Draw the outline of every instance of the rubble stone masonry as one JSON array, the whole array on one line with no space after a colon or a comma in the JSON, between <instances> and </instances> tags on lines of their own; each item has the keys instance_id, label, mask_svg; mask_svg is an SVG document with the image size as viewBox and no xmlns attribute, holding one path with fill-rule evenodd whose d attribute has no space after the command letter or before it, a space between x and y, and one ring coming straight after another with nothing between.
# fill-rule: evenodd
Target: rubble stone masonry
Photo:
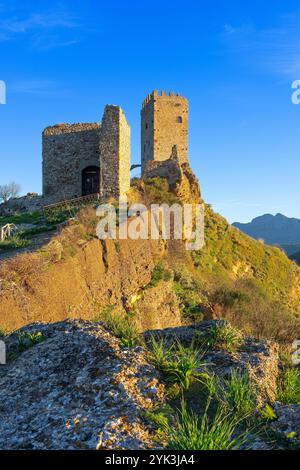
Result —
<instances>
[{"instance_id":1,"label":"rubble stone masonry","mask_svg":"<svg viewBox=\"0 0 300 470\"><path fill-rule=\"evenodd\" d=\"M88 167L99 167L99 191L102 196L107 197L112 196L117 197L127 192L130 186L130 128L120 107L116 106L106 106L102 123L59 124L45 129L43 133L43 194L48 202L56 202L81 196L83 188L82 179L84 170Z\"/></svg>"},{"instance_id":2,"label":"rubble stone masonry","mask_svg":"<svg viewBox=\"0 0 300 470\"><path fill-rule=\"evenodd\" d=\"M160 94L155 90L144 100L141 113L141 144L142 166L142 172L144 172L147 162L152 160L161 161L169 159L174 145L176 145L180 163L188 163L188 103L187 99L179 95L175 95L171 91L168 96L164 91Z\"/></svg>"}]
</instances>

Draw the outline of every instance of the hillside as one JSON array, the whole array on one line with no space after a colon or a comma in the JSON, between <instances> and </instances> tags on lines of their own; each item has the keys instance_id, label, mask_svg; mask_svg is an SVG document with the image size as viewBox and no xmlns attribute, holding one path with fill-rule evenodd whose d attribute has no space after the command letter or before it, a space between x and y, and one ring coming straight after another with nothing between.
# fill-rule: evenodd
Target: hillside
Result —
<instances>
[{"instance_id":1,"label":"hillside","mask_svg":"<svg viewBox=\"0 0 300 470\"><path fill-rule=\"evenodd\" d=\"M232 225L234 226L255 239L262 239L265 243L273 245L279 245L283 247L289 255L298 250L300 245L300 220L295 218L289 218L279 213L274 216L269 213L254 219L249 223L240 223L236 222Z\"/></svg>"},{"instance_id":2,"label":"hillside","mask_svg":"<svg viewBox=\"0 0 300 470\"><path fill-rule=\"evenodd\" d=\"M99 241L95 235L96 219L94 209L84 209L46 246L34 253L22 255L6 262L0 263L0 329L11 330L33 321L57 321L79 317L89 319L101 316L101 312L109 307L123 314L134 313L140 330L177 326L183 323L198 321L204 318L226 317L249 332L267 337L279 336L284 340L296 335L299 327L296 317L300 303L300 270L280 249L267 246L248 237L206 206L205 210L206 242L205 248L198 252L187 252L182 241L118 240ZM185 168L181 181L170 189L166 179L155 178L136 182L129 194L130 202L142 201L147 204L161 202L196 202L200 200L199 188L190 168Z\"/></svg>"},{"instance_id":3,"label":"hillside","mask_svg":"<svg viewBox=\"0 0 300 470\"><path fill-rule=\"evenodd\" d=\"M297 316L300 300L300 268L278 248L266 246L241 232L205 204L205 248L190 253L182 240L99 240L95 234L97 220L94 205L89 205L57 227L51 242L37 250L0 262L0 338L6 344L7 363L0 368L0 449L128 449L222 450L239 449L282 449L299 448L300 374L291 364L291 342L300 337L300 320ZM157 203L201 203L200 187L188 165L179 170L177 182L158 177L135 181L128 195L130 202Z\"/></svg>"}]
</instances>

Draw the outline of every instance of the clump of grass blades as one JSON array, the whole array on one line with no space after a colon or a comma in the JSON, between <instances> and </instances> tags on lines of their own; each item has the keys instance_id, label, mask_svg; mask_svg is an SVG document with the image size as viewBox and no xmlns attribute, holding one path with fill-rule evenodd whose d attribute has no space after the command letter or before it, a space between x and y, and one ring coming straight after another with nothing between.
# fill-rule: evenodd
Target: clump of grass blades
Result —
<instances>
[{"instance_id":1,"label":"clump of grass blades","mask_svg":"<svg viewBox=\"0 0 300 470\"><path fill-rule=\"evenodd\" d=\"M209 417L209 401L202 417L200 419L191 411L190 413L187 409L186 403L182 400L181 409L176 416L174 422L168 422L165 431L168 438L168 447L177 450L235 450L246 444L247 440L247 434L238 430L241 420L227 413L222 408L218 408L212 417Z\"/></svg>"},{"instance_id":2,"label":"clump of grass blades","mask_svg":"<svg viewBox=\"0 0 300 470\"><path fill-rule=\"evenodd\" d=\"M256 406L255 401L255 393L247 372L233 371L228 381L221 384L219 395L225 406L233 413L237 416L241 418L247 416L247 417L253 414Z\"/></svg>"},{"instance_id":3,"label":"clump of grass blades","mask_svg":"<svg viewBox=\"0 0 300 470\"><path fill-rule=\"evenodd\" d=\"M293 404L300 405L300 373L297 369L293 368L288 368L281 374L278 380L278 389L277 400L285 404Z\"/></svg>"},{"instance_id":4,"label":"clump of grass blades","mask_svg":"<svg viewBox=\"0 0 300 470\"><path fill-rule=\"evenodd\" d=\"M117 313L113 313L112 308L108 308L104 310L100 318L106 323L108 327L120 340L123 346L129 348L134 347L138 344L139 340L139 336L136 324L132 316L127 316L121 315Z\"/></svg>"},{"instance_id":5,"label":"clump of grass blades","mask_svg":"<svg viewBox=\"0 0 300 470\"><path fill-rule=\"evenodd\" d=\"M214 325L211 330L209 336L206 340L207 345L210 347L216 347L221 349L225 349L230 351L234 351L238 349L242 345L243 341L243 337L240 331L230 325L228 322L224 321L224 322Z\"/></svg>"},{"instance_id":6,"label":"clump of grass blades","mask_svg":"<svg viewBox=\"0 0 300 470\"><path fill-rule=\"evenodd\" d=\"M32 242L21 235L23 234L19 232L12 236L12 237L5 240L0 241L0 249L5 250L9 250L23 248L27 246Z\"/></svg>"},{"instance_id":7,"label":"clump of grass blades","mask_svg":"<svg viewBox=\"0 0 300 470\"><path fill-rule=\"evenodd\" d=\"M178 340L170 346L168 347L163 339L157 340L152 336L151 341L151 346L149 356L151 361L166 377L167 381L173 384L179 384L183 390L188 390L193 380L206 384L209 382L209 375L204 372L200 372L199 368L204 368L205 364L202 362L203 354L200 350L195 348L193 344L185 348Z\"/></svg>"},{"instance_id":8,"label":"clump of grass blades","mask_svg":"<svg viewBox=\"0 0 300 470\"><path fill-rule=\"evenodd\" d=\"M156 265L153 271L151 280L149 286L150 287L155 287L162 281L167 281L171 279L172 277L172 273L168 270L161 264L157 264L159 265Z\"/></svg>"},{"instance_id":9,"label":"clump of grass blades","mask_svg":"<svg viewBox=\"0 0 300 470\"><path fill-rule=\"evenodd\" d=\"M33 332L31 333L23 332L18 334L18 352L22 352L32 347L37 344L41 343L45 339L42 332Z\"/></svg>"}]
</instances>

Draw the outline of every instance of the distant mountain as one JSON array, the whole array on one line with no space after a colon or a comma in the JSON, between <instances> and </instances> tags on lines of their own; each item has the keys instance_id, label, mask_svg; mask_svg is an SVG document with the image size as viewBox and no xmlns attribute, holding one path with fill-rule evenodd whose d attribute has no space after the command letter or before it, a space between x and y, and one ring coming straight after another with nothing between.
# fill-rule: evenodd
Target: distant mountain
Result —
<instances>
[{"instance_id":1,"label":"distant mountain","mask_svg":"<svg viewBox=\"0 0 300 470\"><path fill-rule=\"evenodd\" d=\"M297 252L290 256L290 260L291 259L297 263L299 266L300 264L300 251L297 251Z\"/></svg>"},{"instance_id":2,"label":"distant mountain","mask_svg":"<svg viewBox=\"0 0 300 470\"><path fill-rule=\"evenodd\" d=\"M256 239L263 239L267 244L274 245L279 245L290 255L300 250L300 219L293 218L289 218L279 213L274 216L270 214L266 214L256 218L249 223L241 223L235 222L233 225L245 233Z\"/></svg>"}]
</instances>

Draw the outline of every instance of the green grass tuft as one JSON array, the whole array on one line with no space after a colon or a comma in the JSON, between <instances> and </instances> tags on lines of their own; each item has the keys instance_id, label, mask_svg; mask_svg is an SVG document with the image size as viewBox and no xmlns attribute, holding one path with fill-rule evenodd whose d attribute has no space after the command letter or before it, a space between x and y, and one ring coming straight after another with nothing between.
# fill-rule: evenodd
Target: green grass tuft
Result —
<instances>
[{"instance_id":1,"label":"green grass tuft","mask_svg":"<svg viewBox=\"0 0 300 470\"><path fill-rule=\"evenodd\" d=\"M246 444L247 440L247 434L238 430L239 425L241 421L226 413L222 408L218 408L212 417L209 417L208 406L200 419L192 412L188 412L186 403L182 400L181 409L176 416L174 422L169 422L165 431L169 442L168 447L177 450L235 450Z\"/></svg>"},{"instance_id":2,"label":"green grass tuft","mask_svg":"<svg viewBox=\"0 0 300 470\"><path fill-rule=\"evenodd\" d=\"M237 350L242 345L243 341L243 337L240 331L239 331L228 323L229 322L224 321L224 322L214 325L210 331L209 337L206 340L207 345L213 348L224 349L232 352Z\"/></svg>"},{"instance_id":3,"label":"green grass tuft","mask_svg":"<svg viewBox=\"0 0 300 470\"><path fill-rule=\"evenodd\" d=\"M23 248L28 246L31 242L31 241L23 237L22 233L19 232L14 235L6 240L0 241L0 249L5 250L9 250Z\"/></svg>"},{"instance_id":4,"label":"green grass tuft","mask_svg":"<svg viewBox=\"0 0 300 470\"><path fill-rule=\"evenodd\" d=\"M256 406L255 397L255 393L252 385L246 372L237 371L233 371L229 379L221 386L220 395L225 407L228 407L230 411L235 415L240 418L251 415L254 413Z\"/></svg>"},{"instance_id":5,"label":"green grass tuft","mask_svg":"<svg viewBox=\"0 0 300 470\"><path fill-rule=\"evenodd\" d=\"M278 380L278 391L277 398L279 402L286 404L293 404L300 405L300 371L294 368L288 368L281 374Z\"/></svg>"},{"instance_id":6,"label":"green grass tuft","mask_svg":"<svg viewBox=\"0 0 300 470\"><path fill-rule=\"evenodd\" d=\"M44 336L42 332L34 332L30 333L24 332L22 332L18 334L18 352L23 352L37 344L41 343L45 340Z\"/></svg>"},{"instance_id":7,"label":"green grass tuft","mask_svg":"<svg viewBox=\"0 0 300 470\"><path fill-rule=\"evenodd\" d=\"M183 346L179 341L177 341L168 347L163 339L157 340L152 336L150 343L149 358L152 363L165 375L167 381L171 384L177 384L184 390L188 390L192 382L196 380L204 384L209 383L209 375L205 372L200 372L200 369L204 369L205 365L202 361L203 353L192 345L188 347Z\"/></svg>"},{"instance_id":8,"label":"green grass tuft","mask_svg":"<svg viewBox=\"0 0 300 470\"><path fill-rule=\"evenodd\" d=\"M120 339L122 346L129 348L135 347L139 342L139 334L137 328L137 326L132 314L127 315L125 316L118 313L113 313L113 306L108 306L100 315L97 319L105 322L110 330Z\"/></svg>"}]
</instances>

